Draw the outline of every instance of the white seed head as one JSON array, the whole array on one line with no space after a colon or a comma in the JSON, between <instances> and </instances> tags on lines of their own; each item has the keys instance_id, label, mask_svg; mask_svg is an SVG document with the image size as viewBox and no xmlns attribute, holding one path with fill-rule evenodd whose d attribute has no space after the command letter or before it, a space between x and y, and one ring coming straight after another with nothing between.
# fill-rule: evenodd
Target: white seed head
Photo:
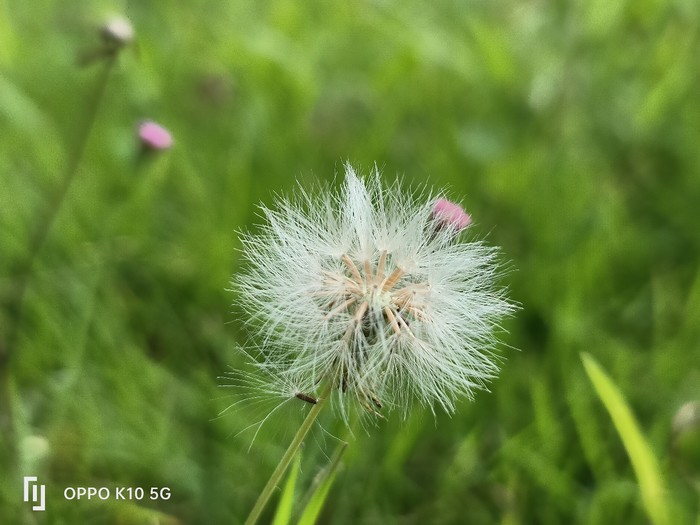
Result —
<instances>
[{"instance_id":1,"label":"white seed head","mask_svg":"<svg viewBox=\"0 0 700 525\"><path fill-rule=\"evenodd\" d=\"M120 47L127 45L134 39L134 30L132 24L127 18L120 16L114 16L107 20L101 28L101 34L107 43Z\"/></svg>"},{"instance_id":2,"label":"white seed head","mask_svg":"<svg viewBox=\"0 0 700 525\"><path fill-rule=\"evenodd\" d=\"M294 199L279 198L274 208L262 208L266 221L259 234L243 234L243 253L248 265L247 272L234 278L233 286L259 332L265 369L316 391L319 384L329 382L336 390L344 416L349 395L375 415L382 406L400 407L405 416L413 399L431 407L438 405L453 413L456 399L472 395L473 389L481 387L499 371L493 353L495 341L493 333L500 320L515 309L494 282L498 272L495 249L478 242L467 242L461 233L465 225L446 226L445 216L434 211L441 196L407 192L398 181L388 188L382 186L378 172L362 180L348 164L344 186L339 193L326 190L315 196L301 190Z\"/></svg>"}]
</instances>

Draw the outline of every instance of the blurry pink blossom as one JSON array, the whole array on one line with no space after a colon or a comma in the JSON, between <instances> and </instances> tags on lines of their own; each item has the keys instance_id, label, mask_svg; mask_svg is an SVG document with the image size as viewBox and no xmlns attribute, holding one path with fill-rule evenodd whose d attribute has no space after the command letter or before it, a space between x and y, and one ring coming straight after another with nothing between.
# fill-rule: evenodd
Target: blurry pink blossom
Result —
<instances>
[{"instance_id":1,"label":"blurry pink blossom","mask_svg":"<svg viewBox=\"0 0 700 525\"><path fill-rule=\"evenodd\" d=\"M446 199L442 198L436 201L433 207L433 216L444 226L452 228L458 232L468 227L471 223L471 216L463 210L461 206Z\"/></svg>"},{"instance_id":2,"label":"blurry pink blossom","mask_svg":"<svg viewBox=\"0 0 700 525\"><path fill-rule=\"evenodd\" d=\"M153 150L165 150L170 148L173 144L173 140L169 131L153 121L145 121L139 125L138 132L141 143L146 147Z\"/></svg>"}]
</instances>

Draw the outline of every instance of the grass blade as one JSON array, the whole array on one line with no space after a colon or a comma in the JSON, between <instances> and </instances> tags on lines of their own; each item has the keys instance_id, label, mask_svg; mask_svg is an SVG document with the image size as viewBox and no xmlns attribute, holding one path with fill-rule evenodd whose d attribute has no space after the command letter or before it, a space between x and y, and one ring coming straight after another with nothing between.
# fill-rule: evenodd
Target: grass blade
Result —
<instances>
[{"instance_id":1,"label":"grass blade","mask_svg":"<svg viewBox=\"0 0 700 525\"><path fill-rule=\"evenodd\" d=\"M651 521L656 525L671 525L670 509L667 499L667 492L657 459L643 435L632 412L619 389L603 370L593 357L586 353L582 353L581 357L586 372L593 385L595 390L608 412L628 454L640 487L643 505Z\"/></svg>"},{"instance_id":2,"label":"grass blade","mask_svg":"<svg viewBox=\"0 0 700 525\"><path fill-rule=\"evenodd\" d=\"M321 512L323 505L333 483L342 457L347 447L348 442L341 442L338 447L329 465L323 470L315 481L310 497L309 497L299 520L298 525L313 525Z\"/></svg>"},{"instance_id":3,"label":"grass blade","mask_svg":"<svg viewBox=\"0 0 700 525\"><path fill-rule=\"evenodd\" d=\"M281 496L277 508L273 522L273 525L288 525L291 519L294 500L294 495L298 473L300 469L301 453L298 453L295 458L294 463L290 471Z\"/></svg>"}]
</instances>

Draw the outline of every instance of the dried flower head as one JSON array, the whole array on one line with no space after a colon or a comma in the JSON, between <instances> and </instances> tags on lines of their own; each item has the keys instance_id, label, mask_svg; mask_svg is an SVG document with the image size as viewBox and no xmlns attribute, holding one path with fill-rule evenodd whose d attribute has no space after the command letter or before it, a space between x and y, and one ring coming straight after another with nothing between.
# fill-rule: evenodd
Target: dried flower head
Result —
<instances>
[{"instance_id":1,"label":"dried flower head","mask_svg":"<svg viewBox=\"0 0 700 525\"><path fill-rule=\"evenodd\" d=\"M497 274L496 250L479 242L467 242L461 233L471 221L460 206L430 195L407 192L398 182L387 188L382 186L378 172L363 180L357 177L353 168L347 164L344 188L338 193L327 190L313 196L301 190L295 199L280 198L273 209L262 207L266 221L260 234L245 234L242 240L249 271L235 278L233 284L262 337L263 366L313 394L321 384L332 384L345 416L348 396L376 415L383 406L398 406L406 414L413 398L432 408L436 404L453 413L457 397L472 395L472 389L481 387L498 372L493 353L495 326L515 308L493 282Z\"/></svg>"}]
</instances>

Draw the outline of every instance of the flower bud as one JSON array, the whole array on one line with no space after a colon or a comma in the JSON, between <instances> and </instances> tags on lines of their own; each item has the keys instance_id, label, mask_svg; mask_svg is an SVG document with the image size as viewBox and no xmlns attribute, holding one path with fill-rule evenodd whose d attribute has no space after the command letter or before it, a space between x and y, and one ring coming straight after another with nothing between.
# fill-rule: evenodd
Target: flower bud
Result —
<instances>
[{"instance_id":1,"label":"flower bud","mask_svg":"<svg viewBox=\"0 0 700 525\"><path fill-rule=\"evenodd\" d=\"M121 16L114 16L107 21L101 28L101 34L104 40L110 45L112 45L118 48L128 45L134 39L134 30L129 20Z\"/></svg>"},{"instance_id":2,"label":"flower bud","mask_svg":"<svg viewBox=\"0 0 700 525\"><path fill-rule=\"evenodd\" d=\"M446 199L442 198L436 201L433 207L433 216L442 227L452 229L459 232L467 228L472 222L470 215L464 211L461 206Z\"/></svg>"},{"instance_id":3,"label":"flower bud","mask_svg":"<svg viewBox=\"0 0 700 525\"><path fill-rule=\"evenodd\" d=\"M166 150L173 146L173 140L169 131L153 121L144 121L139 125L138 132L140 143L146 148L152 150Z\"/></svg>"},{"instance_id":4,"label":"flower bud","mask_svg":"<svg viewBox=\"0 0 700 525\"><path fill-rule=\"evenodd\" d=\"M47 438L39 435L29 435L20 440L19 447L20 455L25 466L32 471L36 471L49 455L51 447Z\"/></svg>"},{"instance_id":5,"label":"flower bud","mask_svg":"<svg viewBox=\"0 0 700 525\"><path fill-rule=\"evenodd\" d=\"M674 459L677 466L682 472L686 476L700 483L700 401L688 401L676 413L672 422L672 450Z\"/></svg>"}]
</instances>

